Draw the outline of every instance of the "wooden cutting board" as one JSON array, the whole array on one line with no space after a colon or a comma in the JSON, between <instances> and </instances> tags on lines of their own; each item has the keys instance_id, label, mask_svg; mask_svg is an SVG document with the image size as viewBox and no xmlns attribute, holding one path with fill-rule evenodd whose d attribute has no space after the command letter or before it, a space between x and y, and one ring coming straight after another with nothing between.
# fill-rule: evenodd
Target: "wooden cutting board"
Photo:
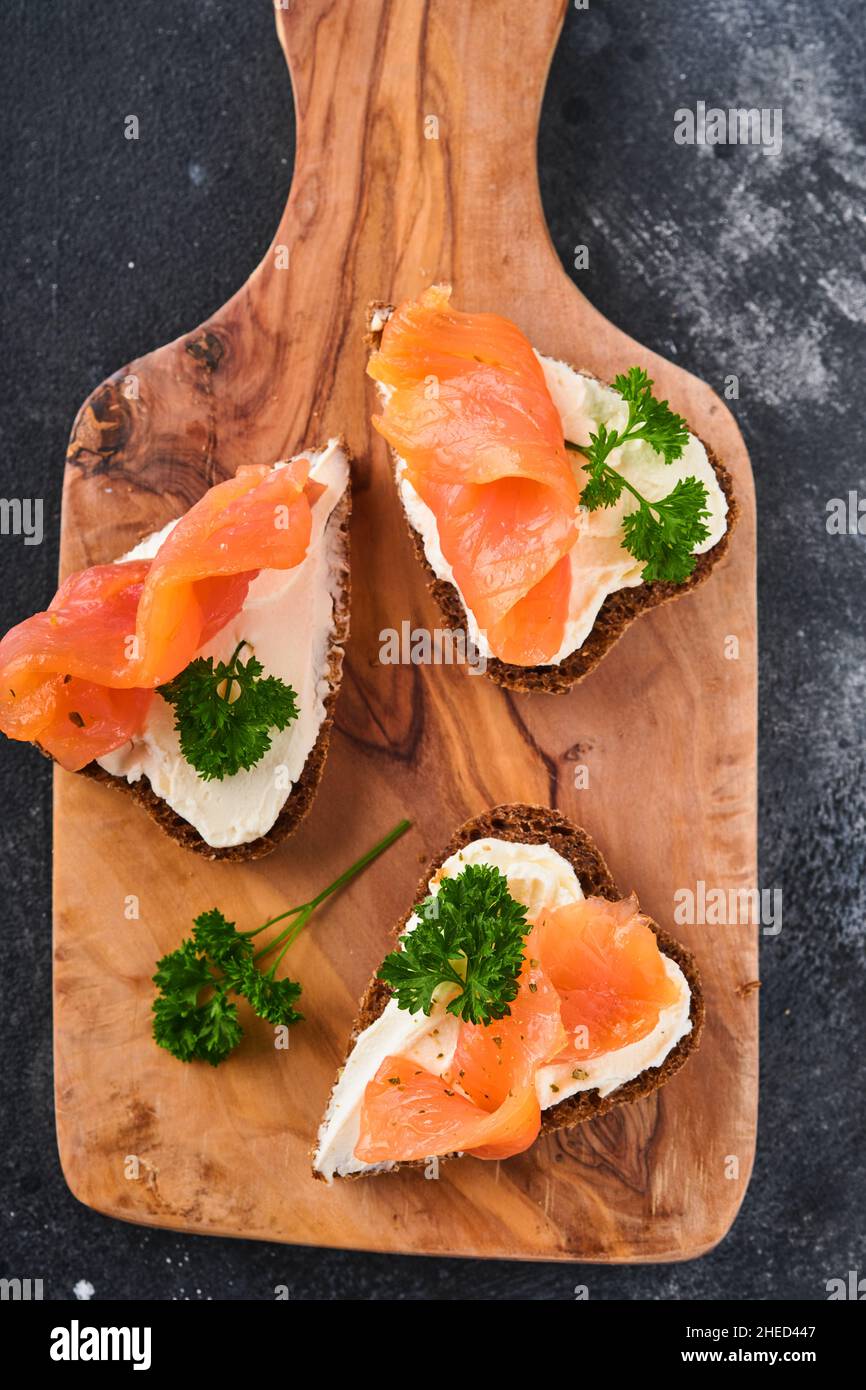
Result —
<instances>
[{"instance_id":1,"label":"wooden cutting board","mask_svg":"<svg viewBox=\"0 0 866 1390\"><path fill-rule=\"evenodd\" d=\"M566 0L428 0L307 0L274 9L294 84L298 131L294 184L272 248L238 295L195 332L121 369L86 401L73 428L64 484L61 570L112 559L246 462L270 462L343 432L355 456L352 635L330 758L316 805L298 834L271 857L252 865L212 864L174 846L127 797L74 776L56 772L54 909L56 1109L61 1162L72 1192L99 1211L131 1221L192 1231L372 1250L601 1261L680 1260L708 1250L729 1228L748 1183L756 1135L757 1032L756 927L671 927L699 956L709 1016L702 1050L664 1092L501 1163L453 1162L432 1182L415 1173L328 1188L311 1180L307 1158L362 989L415 889L420 868L466 817L502 800L554 804L591 831L624 891L635 886L647 911L670 927L675 889L688 886L749 887L756 883L756 649L754 497L748 458L734 420L710 389L614 329L575 289L560 266L542 218L535 168L539 103ZM367 300L411 296L433 280L453 281L457 306L512 316L539 349L607 377L638 362L732 470L742 515L729 555L699 592L641 619L585 684L560 697L510 695L459 668L379 665L380 630L438 621L402 521L383 444L368 427L372 398L362 341ZM178 1064L149 1040L153 963L188 931L192 916L216 903L241 924L254 925L324 885L405 814L415 827L374 869L328 905L291 953L291 973L303 980L306 1022L294 1030L289 1051L274 1051L269 1028L253 1023L238 1055L218 1070ZM739 641L738 660L725 657L728 637Z\"/></svg>"}]
</instances>

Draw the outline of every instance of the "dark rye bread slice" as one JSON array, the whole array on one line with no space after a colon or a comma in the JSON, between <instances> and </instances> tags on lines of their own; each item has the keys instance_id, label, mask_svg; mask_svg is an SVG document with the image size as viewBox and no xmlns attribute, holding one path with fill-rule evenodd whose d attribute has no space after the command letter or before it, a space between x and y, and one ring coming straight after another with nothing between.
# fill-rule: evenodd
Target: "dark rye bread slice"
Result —
<instances>
[{"instance_id":1,"label":"dark rye bread slice","mask_svg":"<svg viewBox=\"0 0 866 1390\"><path fill-rule=\"evenodd\" d=\"M329 745L335 706L341 682L345 642L349 633L350 609L350 571L349 522L351 511L351 483L350 479L345 492L333 510L326 526L326 534L336 542L335 551L340 559L335 585L333 627L328 654L327 675L329 689L325 701L325 715L312 750L277 819L269 831L252 841L241 845L218 848L209 845L190 823L177 814L162 798L155 794L146 778L133 783L109 773L93 761L81 770L83 775L130 795L176 843L211 860L248 861L265 857L295 831L310 809L323 773Z\"/></svg>"},{"instance_id":2,"label":"dark rye bread slice","mask_svg":"<svg viewBox=\"0 0 866 1390\"><path fill-rule=\"evenodd\" d=\"M718 455L701 439L728 505L727 529L716 545L699 556L693 573L681 584L661 581L618 590L605 598L592 629L582 646L558 665L518 666L492 657L487 659L485 674L499 685L518 692L562 693L581 681L593 670L635 619L654 608L689 593L705 581L726 552L739 514L731 476ZM463 634L464 641L468 640L465 607L455 586L437 577L427 559L422 537L405 517L416 554L427 575L428 588L438 607L446 628ZM386 319L393 307L376 301L368 309L368 346L377 347L382 330L373 327L376 314ZM577 369L581 375L600 381L594 374L582 369ZM397 453L391 450L396 465Z\"/></svg>"},{"instance_id":3,"label":"dark rye bread slice","mask_svg":"<svg viewBox=\"0 0 866 1390\"><path fill-rule=\"evenodd\" d=\"M427 897L429 881L449 857L476 839L496 838L519 843L548 844L573 866L584 894L614 901L622 898L603 856L588 833L557 811L527 804L504 804L465 822L427 869L420 882L412 906ZM691 1031L674 1047L660 1067L648 1069L603 1098L597 1090L584 1091L542 1111L541 1134L573 1126L602 1115L617 1106L639 1100L663 1086L699 1047L705 1018L705 1007L699 972L693 954L650 919L646 919L657 938L661 952L675 961L688 981L691 993L690 1013ZM394 991L375 974L366 988L346 1049L347 1058L360 1034L381 1015ZM402 935L413 908L409 909L395 928L395 941ZM420 1160L380 1171L393 1172L399 1167L424 1167ZM362 1172L345 1176L360 1177L377 1175Z\"/></svg>"}]
</instances>

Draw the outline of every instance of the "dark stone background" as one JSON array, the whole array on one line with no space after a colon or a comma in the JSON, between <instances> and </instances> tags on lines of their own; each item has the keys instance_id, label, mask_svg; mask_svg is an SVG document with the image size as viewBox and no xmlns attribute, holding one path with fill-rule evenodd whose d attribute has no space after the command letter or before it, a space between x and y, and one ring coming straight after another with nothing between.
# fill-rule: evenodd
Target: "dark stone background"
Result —
<instances>
[{"instance_id":1,"label":"dark stone background","mask_svg":"<svg viewBox=\"0 0 866 1390\"><path fill-rule=\"evenodd\" d=\"M578 275L580 287L616 323L720 388L729 372L741 377L737 413L752 454L760 509L762 884L784 890L785 928L763 944L761 1125L757 1169L733 1233L704 1260L678 1266L592 1268L376 1257L170 1235L114 1223L79 1206L66 1189L56 1158L51 1091L49 769L29 748L6 744L0 757L4 899L2 1053L2 1274L45 1278L47 1297L67 1299L82 1278L103 1298L270 1299L275 1283L288 1283L295 1298L571 1298L574 1284L586 1281L592 1298L823 1298L826 1279L866 1265L863 1235L864 755L863 537L827 536L826 500L866 486L863 425L866 109L860 101L866 37L860 1L762 0L592 0L589 12L569 12L545 99L540 140L541 184L554 239L567 266L578 242L590 244L591 269ZM37 548L0 536L0 631L47 602L54 588L62 458L73 415L85 395L117 366L197 325L242 283L266 248L287 194L293 161L290 89L267 0L158 0L119 6L111 0L5 0L2 13L2 369L0 435L4 495L46 498L46 542ZM784 148L779 158L748 147L690 148L673 145L673 110L697 102L783 107ZM121 138L126 113L140 115L142 139Z\"/></svg>"}]
</instances>

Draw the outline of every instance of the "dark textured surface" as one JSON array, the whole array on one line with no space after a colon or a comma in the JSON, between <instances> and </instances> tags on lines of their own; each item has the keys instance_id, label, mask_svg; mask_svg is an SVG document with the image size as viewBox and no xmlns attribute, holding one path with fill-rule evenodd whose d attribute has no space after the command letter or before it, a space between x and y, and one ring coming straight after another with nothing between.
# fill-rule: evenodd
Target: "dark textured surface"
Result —
<instances>
[{"instance_id":1,"label":"dark textured surface","mask_svg":"<svg viewBox=\"0 0 866 1390\"><path fill-rule=\"evenodd\" d=\"M784 889L784 929L763 943L761 1133L755 1174L737 1225L717 1251L690 1265L629 1268L495 1264L339 1254L149 1232L111 1222L80 1207L66 1190L56 1159L51 1093L49 769L31 749L5 745L0 760L5 901L0 1169L2 1274L44 1278L47 1297L67 1298L82 1279L102 1298L270 1298L277 1283L301 1298L567 1298L584 1282L593 1298L823 1298L826 1279L866 1268L863 1228L864 787L865 676L862 611L864 538L826 534L826 500L866 487L863 420L866 119L861 99L866 40L860 0L820 6L801 0L732 0L714 7L697 0L592 0L588 12L570 9L545 101L540 142L541 181L552 234L567 266L578 243L590 245L590 270L574 273L582 289L617 324L714 384L739 375L737 411L751 451L759 497L761 637L761 868L763 885ZM6 0L2 14L3 190L3 384L0 411L4 495L46 498L46 542L38 547L0 536L0 621L4 627L46 602L53 591L62 455L74 413L89 390L122 363L194 326L242 283L267 245L287 194L291 165L291 98L267 0L150 0L143 6L72 0L63 7ZM742 147L675 147L672 111L697 100L784 108L784 147L779 157ZM139 115L141 140L123 140L123 118Z\"/></svg>"}]
</instances>

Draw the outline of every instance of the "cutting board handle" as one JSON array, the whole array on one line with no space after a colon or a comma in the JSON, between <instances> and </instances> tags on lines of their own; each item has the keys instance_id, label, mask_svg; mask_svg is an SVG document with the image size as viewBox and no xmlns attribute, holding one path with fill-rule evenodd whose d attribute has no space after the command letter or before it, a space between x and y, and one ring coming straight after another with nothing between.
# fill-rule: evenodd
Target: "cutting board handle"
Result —
<instances>
[{"instance_id":1,"label":"cutting board handle","mask_svg":"<svg viewBox=\"0 0 866 1390\"><path fill-rule=\"evenodd\" d=\"M388 181L393 191L380 204L392 207L395 225L382 230L404 255L419 260L419 270L440 271L445 246L429 244L430 211L441 205L440 228L451 243L480 245L486 255L507 257L518 248L524 261L527 237L539 234L547 246L548 238L539 202L535 226L526 226L526 182L537 188L536 146L539 115L547 72L569 0L362 0L275 0L276 25L292 77L298 130L293 188L287 215L305 222L326 220L326 209L353 200L361 213L377 181ZM413 240L413 220L428 227ZM522 211L522 224L515 225L516 208Z\"/></svg>"}]
</instances>

